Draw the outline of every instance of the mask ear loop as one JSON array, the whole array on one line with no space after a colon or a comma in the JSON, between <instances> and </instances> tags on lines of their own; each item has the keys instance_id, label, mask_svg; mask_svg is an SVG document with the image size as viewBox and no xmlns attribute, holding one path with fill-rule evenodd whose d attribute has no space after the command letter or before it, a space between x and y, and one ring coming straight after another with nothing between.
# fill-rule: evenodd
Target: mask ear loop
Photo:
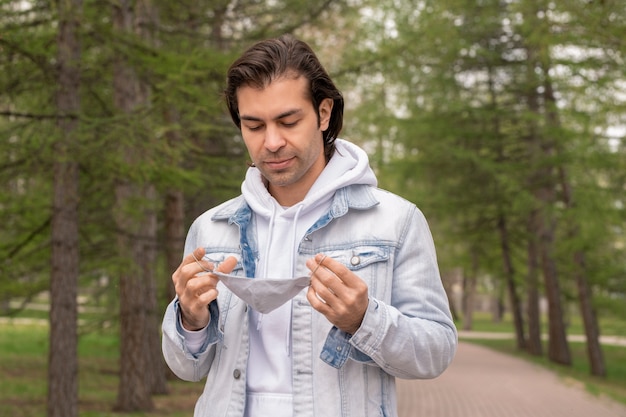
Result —
<instances>
[{"instance_id":1,"label":"mask ear loop","mask_svg":"<svg viewBox=\"0 0 626 417\"><path fill-rule=\"evenodd\" d=\"M217 267L217 263L214 262L214 266L215 265L213 270L207 269L204 265L202 265L195 255L196 254L192 252L192 255L195 261L202 270L209 273L213 273L214 271Z\"/></svg>"},{"instance_id":2,"label":"mask ear loop","mask_svg":"<svg viewBox=\"0 0 626 417\"><path fill-rule=\"evenodd\" d=\"M315 273L320 266L323 261L325 260L326 256L324 254L322 258L310 275L311 276ZM315 295L318 299L319 300L325 304L327 304L325 300L321 297L319 295L316 291L315 294Z\"/></svg>"},{"instance_id":3,"label":"mask ear loop","mask_svg":"<svg viewBox=\"0 0 626 417\"><path fill-rule=\"evenodd\" d=\"M314 270L312 271L310 275L314 275L317 270L320 266L327 256L325 255L323 255L322 259L320 261L316 266Z\"/></svg>"}]
</instances>

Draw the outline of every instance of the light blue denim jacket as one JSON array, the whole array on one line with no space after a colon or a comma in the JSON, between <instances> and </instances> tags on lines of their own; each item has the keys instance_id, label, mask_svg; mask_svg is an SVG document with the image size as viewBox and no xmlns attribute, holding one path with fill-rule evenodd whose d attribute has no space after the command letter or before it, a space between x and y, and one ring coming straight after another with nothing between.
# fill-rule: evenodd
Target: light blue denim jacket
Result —
<instances>
[{"instance_id":1,"label":"light blue denim jacket","mask_svg":"<svg viewBox=\"0 0 626 417\"><path fill-rule=\"evenodd\" d=\"M367 283L369 290L369 305L360 328L352 336L338 329L310 306L304 290L294 297L292 304L293 416L344 417L397 416L395 377L410 379L435 378L448 367L456 351L457 335L439 273L433 240L425 218L415 205L389 192L371 186L353 185L337 190L330 208L309 230L299 245L296 263L296 276L309 274L304 262L318 253L323 253L341 262ZM205 346L195 355L187 351L178 318L178 303L176 299L168 306L163 323L163 353L169 366L180 379L195 381L207 378L205 388L195 407L195 417L243 416L246 394L246 371L249 345L247 305L219 283L219 297L209 307L211 314ZM241 196L210 210L199 217L190 228L185 245L185 254L202 245L210 258L219 261L231 255L239 258L234 274L254 276L258 251L252 212Z\"/></svg>"}]
</instances>

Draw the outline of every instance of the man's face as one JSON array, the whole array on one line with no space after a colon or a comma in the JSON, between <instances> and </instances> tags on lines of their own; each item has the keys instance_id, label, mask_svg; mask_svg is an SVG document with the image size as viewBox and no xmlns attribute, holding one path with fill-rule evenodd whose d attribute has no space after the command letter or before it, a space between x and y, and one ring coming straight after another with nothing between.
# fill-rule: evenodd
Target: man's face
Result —
<instances>
[{"instance_id":1,"label":"man's face","mask_svg":"<svg viewBox=\"0 0 626 417\"><path fill-rule=\"evenodd\" d=\"M243 139L253 162L269 183L269 191L281 205L290 206L302 200L325 166L324 150L322 132L328 128L333 102L330 98L321 102L319 110L320 117L318 125L317 113L308 95L308 81L303 77L286 76L276 79L263 89L246 86L241 87L236 91Z\"/></svg>"}]
</instances>

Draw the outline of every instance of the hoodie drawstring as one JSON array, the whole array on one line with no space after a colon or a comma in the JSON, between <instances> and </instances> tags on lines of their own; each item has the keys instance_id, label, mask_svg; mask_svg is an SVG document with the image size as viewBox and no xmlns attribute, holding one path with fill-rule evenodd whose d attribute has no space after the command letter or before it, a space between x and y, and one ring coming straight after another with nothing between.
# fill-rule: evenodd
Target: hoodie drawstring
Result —
<instances>
[{"instance_id":1,"label":"hoodie drawstring","mask_svg":"<svg viewBox=\"0 0 626 417\"><path fill-rule=\"evenodd\" d=\"M276 206L272 204L272 213L270 217L269 225L266 242L266 253L270 253L270 247L272 243L274 228L276 213ZM269 257L265 256L263 260L263 264L261 266L262 276L267 277L268 271L269 261ZM257 331L259 331L261 327L264 314L258 312L256 327Z\"/></svg>"},{"instance_id":2,"label":"hoodie drawstring","mask_svg":"<svg viewBox=\"0 0 626 417\"><path fill-rule=\"evenodd\" d=\"M293 277L295 273L295 261L298 255L297 234L297 228L299 217L301 212L304 207L304 203L299 203L296 213L294 215L292 226L292 233L291 246L293 249L293 251L290 262L290 271ZM287 355L291 356L292 331L292 327L290 324L286 337L286 341L285 345L287 350ZM293 317L291 315L290 320L291 321ZM292 315L292 309L290 313Z\"/></svg>"}]
</instances>

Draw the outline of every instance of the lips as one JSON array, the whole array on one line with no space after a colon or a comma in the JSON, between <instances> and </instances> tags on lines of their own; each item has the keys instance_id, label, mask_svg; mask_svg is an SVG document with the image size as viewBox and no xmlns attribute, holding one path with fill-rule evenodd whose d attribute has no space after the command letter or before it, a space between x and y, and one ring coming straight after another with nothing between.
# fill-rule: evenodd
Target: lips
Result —
<instances>
[{"instance_id":1,"label":"lips","mask_svg":"<svg viewBox=\"0 0 626 417\"><path fill-rule=\"evenodd\" d=\"M294 158L289 158L287 159L276 160L270 161L265 161L264 164L269 168L273 170L279 170L284 169L290 166Z\"/></svg>"}]
</instances>

